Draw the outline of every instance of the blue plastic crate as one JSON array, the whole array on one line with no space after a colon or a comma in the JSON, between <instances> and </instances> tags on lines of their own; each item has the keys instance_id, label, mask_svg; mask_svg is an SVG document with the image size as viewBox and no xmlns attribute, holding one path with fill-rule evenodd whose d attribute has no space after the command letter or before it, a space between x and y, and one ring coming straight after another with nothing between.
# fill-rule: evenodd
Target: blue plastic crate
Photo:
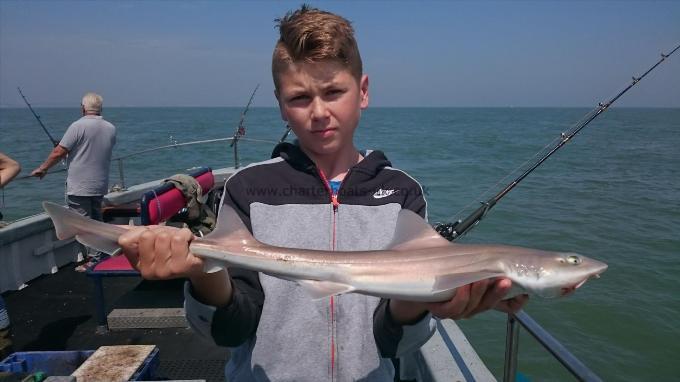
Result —
<instances>
[{"instance_id":1,"label":"blue plastic crate","mask_svg":"<svg viewBox=\"0 0 680 382\"><path fill-rule=\"evenodd\" d=\"M13 353L3 360L0 364L0 371L18 373L31 373L41 371L48 375L55 376L68 376L74 371L90 356L95 352L92 350L84 351L49 351L19 352Z\"/></svg>"},{"instance_id":2,"label":"blue plastic crate","mask_svg":"<svg viewBox=\"0 0 680 382\"><path fill-rule=\"evenodd\" d=\"M153 380L156 375L156 372L159 366L159 350L157 346L147 357L142 364L130 379L130 381Z\"/></svg>"},{"instance_id":3,"label":"blue plastic crate","mask_svg":"<svg viewBox=\"0 0 680 382\"><path fill-rule=\"evenodd\" d=\"M85 350L83 351L51 351L19 352L13 353L3 360L0 364L0 372L21 373L27 373L42 372L49 376L67 376L71 374L94 353L94 350ZM153 379L156 373L159 363L159 349L155 348L144 361L138 369L132 376L130 381L149 380Z\"/></svg>"}]
</instances>

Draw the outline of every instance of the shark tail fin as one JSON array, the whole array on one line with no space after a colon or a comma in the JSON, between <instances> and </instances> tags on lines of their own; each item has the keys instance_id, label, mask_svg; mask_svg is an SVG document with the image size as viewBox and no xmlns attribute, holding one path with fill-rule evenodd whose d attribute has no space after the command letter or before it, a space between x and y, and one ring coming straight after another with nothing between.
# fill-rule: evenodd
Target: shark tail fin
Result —
<instances>
[{"instance_id":1,"label":"shark tail fin","mask_svg":"<svg viewBox=\"0 0 680 382\"><path fill-rule=\"evenodd\" d=\"M57 238L61 240L69 239L75 237L80 243L111 255L115 255L119 253L120 249L117 243L119 236L124 233L127 229L115 225L93 220L78 213L66 207L50 202L44 201L43 207L52 220L56 233Z\"/></svg>"},{"instance_id":2,"label":"shark tail fin","mask_svg":"<svg viewBox=\"0 0 680 382\"><path fill-rule=\"evenodd\" d=\"M122 249L120 247L117 242L95 234L89 233L81 233L76 235L76 240L82 244L86 246L108 254L112 256L115 256L121 253Z\"/></svg>"},{"instance_id":3,"label":"shark tail fin","mask_svg":"<svg viewBox=\"0 0 680 382\"><path fill-rule=\"evenodd\" d=\"M44 209L52 220L56 233L58 239L63 240L75 237L79 232L78 228L72 224L68 224L74 219L81 220L88 220L87 218L65 207L52 202L44 201L42 204Z\"/></svg>"}]
</instances>

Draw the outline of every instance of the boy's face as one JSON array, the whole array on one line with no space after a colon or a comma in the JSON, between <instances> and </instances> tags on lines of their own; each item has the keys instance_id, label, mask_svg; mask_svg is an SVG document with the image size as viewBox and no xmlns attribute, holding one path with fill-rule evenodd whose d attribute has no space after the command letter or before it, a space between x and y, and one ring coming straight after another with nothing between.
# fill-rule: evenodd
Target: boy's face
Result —
<instances>
[{"instance_id":1,"label":"boy's face","mask_svg":"<svg viewBox=\"0 0 680 382\"><path fill-rule=\"evenodd\" d=\"M353 135L358 124L362 109L368 107L368 79L365 74L358 82L347 68L337 62L326 61L315 63L294 63L278 74L279 89L276 93L282 117L289 125L298 138L302 149L312 157L319 156L325 157L354 154Z\"/></svg>"}]
</instances>

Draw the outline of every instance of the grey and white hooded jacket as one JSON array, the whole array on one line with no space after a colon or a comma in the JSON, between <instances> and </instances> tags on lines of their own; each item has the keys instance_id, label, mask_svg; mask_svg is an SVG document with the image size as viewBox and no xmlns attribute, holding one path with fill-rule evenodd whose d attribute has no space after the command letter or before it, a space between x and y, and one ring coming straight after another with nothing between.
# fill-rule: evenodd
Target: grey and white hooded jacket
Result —
<instances>
[{"instance_id":1,"label":"grey and white hooded jacket","mask_svg":"<svg viewBox=\"0 0 680 382\"><path fill-rule=\"evenodd\" d=\"M389 313L387 300L358 294L347 294L314 301L295 283L255 272L231 268L229 272L234 290L232 302L228 306L218 307L204 305L194 298L189 283L185 290L187 319L194 329L217 344L231 348L231 357L226 368L228 381L393 381L394 369L389 358L400 357L416 350L430 338L434 331L434 322L429 314L415 324L403 326L394 322ZM222 202L233 207L256 238L263 243L284 247L342 251L383 249L392 239L399 210L406 208L426 217L426 204L421 186L404 172L393 168L381 151L365 152L364 159L350 169L334 199L326 178L297 146L285 142L274 150L273 159L247 166L227 180Z\"/></svg>"}]
</instances>

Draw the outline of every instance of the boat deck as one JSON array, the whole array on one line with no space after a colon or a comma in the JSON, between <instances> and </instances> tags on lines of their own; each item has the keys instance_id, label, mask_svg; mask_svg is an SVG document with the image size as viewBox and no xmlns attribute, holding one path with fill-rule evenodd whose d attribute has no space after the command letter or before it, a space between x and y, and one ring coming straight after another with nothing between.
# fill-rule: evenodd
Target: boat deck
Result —
<instances>
[{"instance_id":1,"label":"boat deck","mask_svg":"<svg viewBox=\"0 0 680 382\"><path fill-rule=\"evenodd\" d=\"M74 263L59 268L58 272L36 278L25 289L3 293L12 323L12 338L15 352L62 350L93 350L106 345L156 345L159 349L159 367L156 374L156 380L189 380L224 381L224 366L228 358L228 350L214 345L199 337L190 328L134 329L98 330L93 281L83 273L74 271ZM457 380L462 381L489 381L494 379L455 324L449 320L438 327L439 335L435 335L423 348L418 358L420 379L427 381ZM104 292L108 310L124 308L137 308L142 298L146 309L176 307L182 307L181 280L158 282L143 281L137 277L109 277L104 281Z\"/></svg>"},{"instance_id":2,"label":"boat deck","mask_svg":"<svg viewBox=\"0 0 680 382\"><path fill-rule=\"evenodd\" d=\"M212 381L224 381L224 368L228 355L228 350L216 346L197 336L190 328L137 329L112 330L98 334L92 280L83 273L76 272L72 262L53 274L43 276L33 280L22 290L3 293L12 323L12 338L15 351L80 350L94 350L104 345L153 344L159 348L160 365L156 374L158 379L188 379ZM110 309L118 301L130 300L130 292L140 285L141 279L134 277L111 277L104 282L104 293ZM177 291L178 301L181 301L181 280L162 286Z\"/></svg>"}]
</instances>

